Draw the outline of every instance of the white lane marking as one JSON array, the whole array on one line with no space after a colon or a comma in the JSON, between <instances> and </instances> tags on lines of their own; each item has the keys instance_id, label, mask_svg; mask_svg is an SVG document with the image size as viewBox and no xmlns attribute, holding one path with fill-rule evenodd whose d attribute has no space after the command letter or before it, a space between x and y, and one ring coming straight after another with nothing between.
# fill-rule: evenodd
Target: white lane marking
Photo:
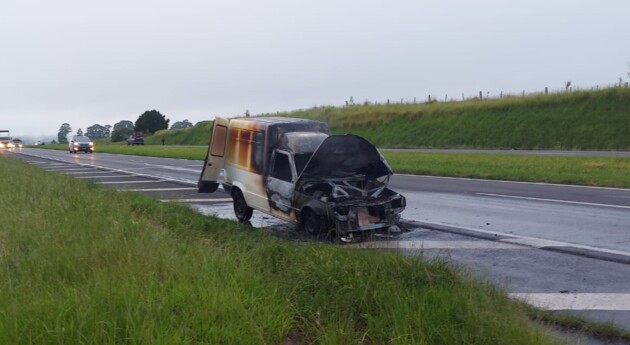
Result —
<instances>
[{"instance_id":1,"label":"white lane marking","mask_svg":"<svg viewBox=\"0 0 630 345\"><path fill-rule=\"evenodd\" d=\"M52 158L50 157L32 153L24 153L27 155L44 159L57 161L58 162L62 162L73 165L84 166L106 171L112 173L130 174L133 176L145 177L150 178L161 179L167 181L174 181L197 186L197 181L190 180L163 176L159 176L147 174L135 173L127 170L117 169L92 164L78 163L75 161L71 161L65 160L58 158ZM95 159L92 156L91 159Z\"/></svg>"},{"instance_id":2,"label":"white lane marking","mask_svg":"<svg viewBox=\"0 0 630 345\"><path fill-rule=\"evenodd\" d=\"M83 170L87 170L91 168L72 166L67 166L63 167L59 166L60 167L44 167L44 170L49 171L64 171Z\"/></svg>"},{"instance_id":3,"label":"white lane marking","mask_svg":"<svg viewBox=\"0 0 630 345\"><path fill-rule=\"evenodd\" d=\"M52 162L51 162L32 162L32 163L44 166L56 167L57 166L68 166L72 164L68 163Z\"/></svg>"},{"instance_id":4,"label":"white lane marking","mask_svg":"<svg viewBox=\"0 0 630 345\"><path fill-rule=\"evenodd\" d=\"M475 178L451 177L442 176L426 175L403 174L395 174L399 176L417 177L421 177L443 179L459 180L472 181L479 181L490 182L503 183L526 184L534 185L557 186L561 187L584 188L592 189L613 190L623 191L630 192L630 188L601 187L595 186L577 185L559 184L539 182L514 181L504 180L477 179Z\"/></svg>"},{"instance_id":5,"label":"white lane marking","mask_svg":"<svg viewBox=\"0 0 630 345\"><path fill-rule=\"evenodd\" d=\"M121 189L117 191L119 191L143 192L149 192L170 191L176 191L193 190L197 190L197 188L187 187L180 187L176 188L162 188L134 189Z\"/></svg>"},{"instance_id":6,"label":"white lane marking","mask_svg":"<svg viewBox=\"0 0 630 345\"><path fill-rule=\"evenodd\" d=\"M67 175L84 174L101 174L105 172L103 171L78 171L74 172L65 172L63 173Z\"/></svg>"},{"instance_id":7,"label":"white lane marking","mask_svg":"<svg viewBox=\"0 0 630 345\"><path fill-rule=\"evenodd\" d=\"M178 171L182 171L200 173L200 169L193 169L175 166L161 165L149 163L143 163L148 166L150 166L147 168L156 168L168 170Z\"/></svg>"},{"instance_id":8,"label":"white lane marking","mask_svg":"<svg viewBox=\"0 0 630 345\"><path fill-rule=\"evenodd\" d=\"M101 176L78 176L74 178L80 179L84 179L109 178L128 178L131 176L129 175L105 175Z\"/></svg>"},{"instance_id":9,"label":"white lane marking","mask_svg":"<svg viewBox=\"0 0 630 345\"><path fill-rule=\"evenodd\" d=\"M177 202L187 203L208 202L231 202L233 198L217 198L215 199L164 199L160 201L165 202Z\"/></svg>"},{"instance_id":10,"label":"white lane marking","mask_svg":"<svg viewBox=\"0 0 630 345\"><path fill-rule=\"evenodd\" d=\"M591 246L571 243L520 235L510 234L502 232L479 229L437 222L431 223L416 221L418 225L431 228L432 225L443 226L447 228L454 228L474 232L491 235L499 237L507 236L508 237L497 241L501 242L536 248L540 248L552 246L555 247L570 247L589 250L604 253L621 255L630 257L630 252Z\"/></svg>"},{"instance_id":11,"label":"white lane marking","mask_svg":"<svg viewBox=\"0 0 630 345\"><path fill-rule=\"evenodd\" d=\"M522 249L522 246L515 245L493 241L477 240L479 241L441 241L405 240L403 241L384 241L360 243L348 245L350 247L377 249Z\"/></svg>"},{"instance_id":12,"label":"white lane marking","mask_svg":"<svg viewBox=\"0 0 630 345\"><path fill-rule=\"evenodd\" d=\"M570 201L554 199L539 198L531 197L527 197L507 195L487 193L475 193L475 195L479 195L496 197L516 199L529 200L550 202L559 203L579 205L604 207L626 209L630 209L630 206L614 205L610 204L592 203L584 202Z\"/></svg>"},{"instance_id":13,"label":"white lane marking","mask_svg":"<svg viewBox=\"0 0 630 345\"><path fill-rule=\"evenodd\" d=\"M626 293L509 293L508 295L512 298L524 301L536 307L549 310L598 310L621 311L630 311L630 294Z\"/></svg>"},{"instance_id":14,"label":"white lane marking","mask_svg":"<svg viewBox=\"0 0 630 345\"><path fill-rule=\"evenodd\" d=\"M141 181L108 181L98 182L96 183L103 184L134 184L139 183L137 184L146 183L153 183L166 182L162 180L143 180Z\"/></svg>"}]
</instances>

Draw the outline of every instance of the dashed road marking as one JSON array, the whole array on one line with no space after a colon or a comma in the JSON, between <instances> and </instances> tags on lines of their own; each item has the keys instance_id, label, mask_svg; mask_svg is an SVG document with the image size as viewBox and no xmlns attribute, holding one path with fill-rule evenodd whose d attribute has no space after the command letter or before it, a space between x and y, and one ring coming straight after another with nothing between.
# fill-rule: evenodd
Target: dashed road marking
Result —
<instances>
[{"instance_id":1,"label":"dashed road marking","mask_svg":"<svg viewBox=\"0 0 630 345\"><path fill-rule=\"evenodd\" d=\"M52 172L57 172L76 171L87 171L91 169L87 168L83 168L71 167L64 168L66 167L55 167L53 168L46 168L45 170Z\"/></svg>"},{"instance_id":2,"label":"dashed road marking","mask_svg":"<svg viewBox=\"0 0 630 345\"><path fill-rule=\"evenodd\" d=\"M99 182L97 183L104 184L126 184L145 183L157 183L166 182L162 180L144 180L142 181L107 181Z\"/></svg>"},{"instance_id":3,"label":"dashed road marking","mask_svg":"<svg viewBox=\"0 0 630 345\"><path fill-rule=\"evenodd\" d=\"M81 179L93 179L100 178L98 179L105 178L128 178L131 176L129 175L106 175L102 176L78 176L74 178Z\"/></svg>"},{"instance_id":4,"label":"dashed road marking","mask_svg":"<svg viewBox=\"0 0 630 345\"><path fill-rule=\"evenodd\" d=\"M199 198L197 199L164 199L160 201L165 202L169 202L169 201L186 203L207 202L230 202L234 199L230 198L217 198L213 199L207 198L205 199Z\"/></svg>"},{"instance_id":5,"label":"dashed road marking","mask_svg":"<svg viewBox=\"0 0 630 345\"><path fill-rule=\"evenodd\" d=\"M105 172L103 171L75 171L77 172L72 171L70 172L65 172L63 173L67 175L84 174L101 174Z\"/></svg>"},{"instance_id":6,"label":"dashed road marking","mask_svg":"<svg viewBox=\"0 0 630 345\"><path fill-rule=\"evenodd\" d=\"M150 192L171 191L175 191L194 190L198 190L198 188L186 187L179 187L175 188L158 188L138 189L122 189L118 191L137 192Z\"/></svg>"},{"instance_id":7,"label":"dashed road marking","mask_svg":"<svg viewBox=\"0 0 630 345\"><path fill-rule=\"evenodd\" d=\"M524 301L536 307L549 310L596 310L619 311L630 311L630 294L626 293L509 293L508 295L512 298Z\"/></svg>"}]
</instances>

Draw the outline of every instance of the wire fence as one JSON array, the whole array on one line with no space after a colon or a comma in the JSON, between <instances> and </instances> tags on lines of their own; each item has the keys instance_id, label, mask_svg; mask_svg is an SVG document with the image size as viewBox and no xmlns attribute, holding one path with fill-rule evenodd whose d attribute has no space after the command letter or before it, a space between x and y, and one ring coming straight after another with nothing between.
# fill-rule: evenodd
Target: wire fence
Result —
<instances>
[{"instance_id":1,"label":"wire fence","mask_svg":"<svg viewBox=\"0 0 630 345\"><path fill-rule=\"evenodd\" d=\"M556 88L552 89L545 87L541 90L528 91L524 90L520 92L507 92L501 91L497 92L485 91L480 91L477 93L469 94L461 93L461 97L446 94L442 97L434 94L430 94L423 98L415 97L411 98L387 99L384 101L375 101L365 100L361 102L355 102L353 95L347 100L344 101L346 106L359 106L397 104L424 104L440 102L454 102L474 100L478 100L499 99L513 97L522 97L548 95L585 91L594 91L615 88L629 88L629 83L620 80L618 83L593 86L589 87L585 87L574 85L570 81L566 82L564 88Z\"/></svg>"}]
</instances>

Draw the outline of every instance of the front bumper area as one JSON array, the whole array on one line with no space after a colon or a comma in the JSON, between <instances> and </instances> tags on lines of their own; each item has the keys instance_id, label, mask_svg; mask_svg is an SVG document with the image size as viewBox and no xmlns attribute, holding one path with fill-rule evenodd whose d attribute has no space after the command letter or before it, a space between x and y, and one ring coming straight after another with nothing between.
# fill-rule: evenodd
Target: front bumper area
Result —
<instances>
[{"instance_id":1,"label":"front bumper area","mask_svg":"<svg viewBox=\"0 0 630 345\"><path fill-rule=\"evenodd\" d=\"M399 195L388 200L380 202L361 203L361 204L352 203L336 204L328 203L327 208L328 214L333 216L331 220L338 235L345 236L353 232L357 232L375 230L389 227L396 224L400 220L401 214L406 205L406 201L403 196Z\"/></svg>"}]
</instances>

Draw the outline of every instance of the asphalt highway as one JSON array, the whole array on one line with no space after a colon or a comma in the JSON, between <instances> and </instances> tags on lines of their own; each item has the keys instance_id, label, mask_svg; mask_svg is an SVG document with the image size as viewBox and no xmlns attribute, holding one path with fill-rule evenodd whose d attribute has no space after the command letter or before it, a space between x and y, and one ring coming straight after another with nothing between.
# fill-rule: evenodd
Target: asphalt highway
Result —
<instances>
[{"instance_id":1,"label":"asphalt highway","mask_svg":"<svg viewBox=\"0 0 630 345\"><path fill-rule=\"evenodd\" d=\"M630 251L630 189L623 189L482 180L408 175L393 175L390 181L390 187L406 196L409 204L403 215L404 219L513 235L532 236L540 239L561 242L613 251ZM168 178L195 185L203 165L203 161L119 155L102 153L90 154L71 154L67 152L41 149L23 149L22 153L68 162L85 164L163 178Z\"/></svg>"}]
</instances>

